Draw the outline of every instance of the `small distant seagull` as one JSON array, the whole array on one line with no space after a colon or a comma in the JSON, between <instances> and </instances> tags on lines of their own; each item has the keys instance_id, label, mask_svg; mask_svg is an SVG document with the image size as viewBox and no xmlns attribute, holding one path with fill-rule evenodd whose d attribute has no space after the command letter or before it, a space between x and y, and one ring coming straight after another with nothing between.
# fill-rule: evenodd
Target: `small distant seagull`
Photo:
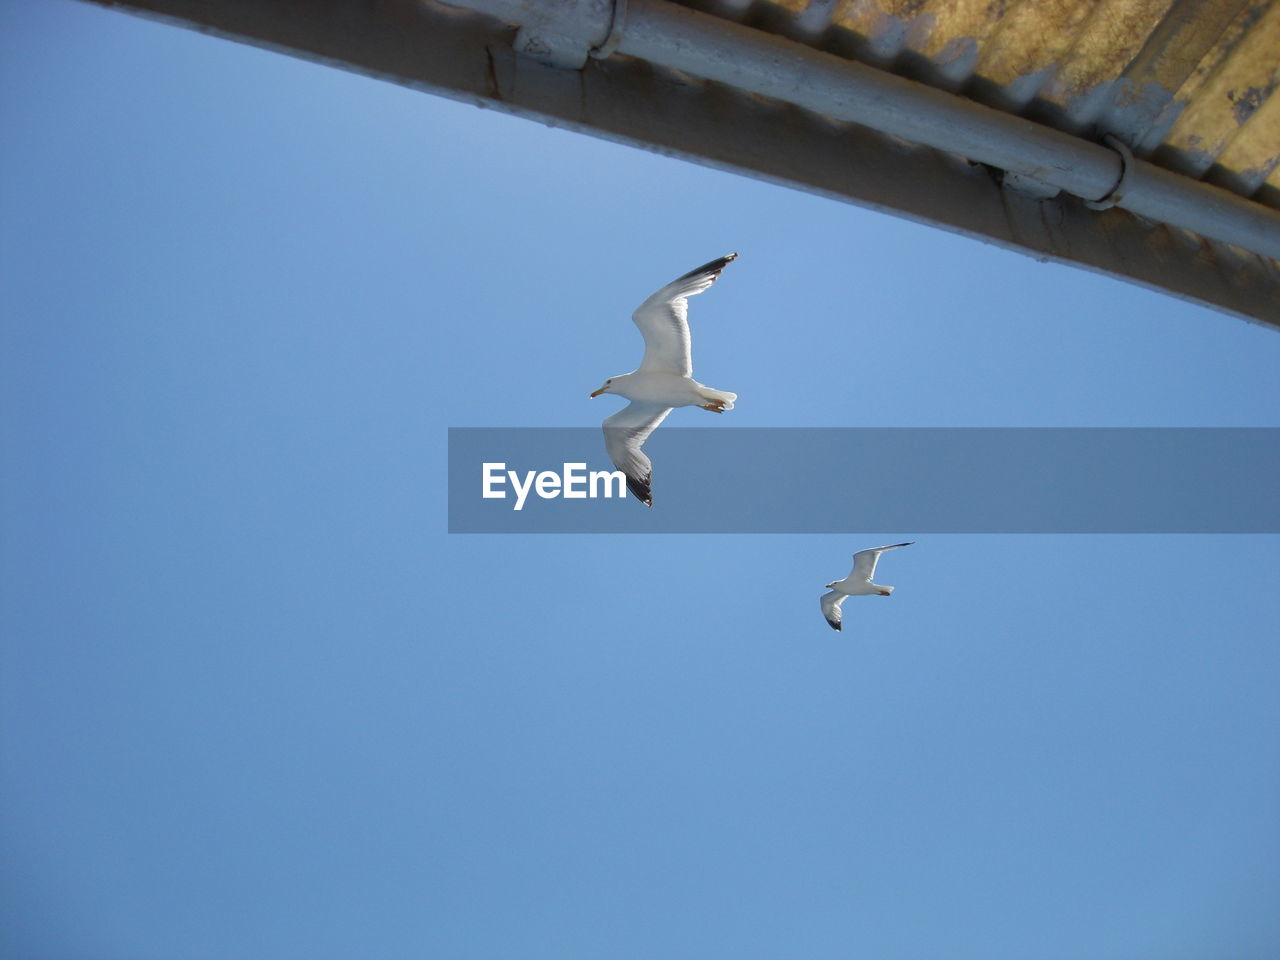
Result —
<instances>
[{"instance_id":1,"label":"small distant seagull","mask_svg":"<svg viewBox=\"0 0 1280 960\"><path fill-rule=\"evenodd\" d=\"M651 461L641 450L643 443L675 407L694 405L719 414L733 408L737 394L708 388L692 378L691 343L687 317L687 298L707 290L738 254L733 252L697 268L656 291L634 311L632 318L646 341L642 363L636 371L610 378L591 397L611 392L631 400L628 406L603 421L606 449L614 465L626 475L628 488L644 505L651 506Z\"/></svg>"},{"instance_id":2,"label":"small distant seagull","mask_svg":"<svg viewBox=\"0 0 1280 960\"><path fill-rule=\"evenodd\" d=\"M875 584L871 581L881 554L886 551L912 545L913 541L862 550L853 555L854 565L850 574L843 580L829 583L825 586L831 590L820 598L823 614L832 628L838 631L842 629L842 604L847 597L871 595L890 596L895 587Z\"/></svg>"}]
</instances>

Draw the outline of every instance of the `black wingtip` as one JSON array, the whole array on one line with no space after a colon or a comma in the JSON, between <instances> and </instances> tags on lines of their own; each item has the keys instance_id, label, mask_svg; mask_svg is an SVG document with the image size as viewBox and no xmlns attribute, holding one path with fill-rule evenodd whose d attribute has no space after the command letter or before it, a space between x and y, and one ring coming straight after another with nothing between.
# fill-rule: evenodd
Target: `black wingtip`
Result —
<instances>
[{"instance_id":1,"label":"black wingtip","mask_svg":"<svg viewBox=\"0 0 1280 960\"><path fill-rule=\"evenodd\" d=\"M724 256L720 257L690 271L677 280L682 280L709 273L715 274L717 277L727 264L738 258L739 254L735 252Z\"/></svg>"},{"instance_id":2,"label":"black wingtip","mask_svg":"<svg viewBox=\"0 0 1280 960\"><path fill-rule=\"evenodd\" d=\"M627 487L638 500L648 507L652 507L651 484L651 477L639 478L632 477L627 475Z\"/></svg>"},{"instance_id":3,"label":"black wingtip","mask_svg":"<svg viewBox=\"0 0 1280 960\"><path fill-rule=\"evenodd\" d=\"M827 621L834 631L842 632L842 627L841 623Z\"/></svg>"}]
</instances>

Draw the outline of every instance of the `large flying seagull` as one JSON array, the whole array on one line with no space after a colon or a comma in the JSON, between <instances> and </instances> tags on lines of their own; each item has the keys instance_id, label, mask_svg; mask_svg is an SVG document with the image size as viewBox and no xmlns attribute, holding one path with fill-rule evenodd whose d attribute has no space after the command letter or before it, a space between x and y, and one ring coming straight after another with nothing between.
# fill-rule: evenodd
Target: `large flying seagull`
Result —
<instances>
[{"instance_id":1,"label":"large flying seagull","mask_svg":"<svg viewBox=\"0 0 1280 960\"><path fill-rule=\"evenodd\" d=\"M644 505L651 506L652 463L641 449L645 441L675 407L694 406L720 414L733 408L737 394L711 389L693 379L687 297L706 291L738 253L733 253L696 268L655 292L634 311L632 318L645 340L645 353L638 370L608 379L603 386L589 395L617 394L631 401L627 407L603 420L606 449L614 465L626 475L628 488Z\"/></svg>"}]
</instances>

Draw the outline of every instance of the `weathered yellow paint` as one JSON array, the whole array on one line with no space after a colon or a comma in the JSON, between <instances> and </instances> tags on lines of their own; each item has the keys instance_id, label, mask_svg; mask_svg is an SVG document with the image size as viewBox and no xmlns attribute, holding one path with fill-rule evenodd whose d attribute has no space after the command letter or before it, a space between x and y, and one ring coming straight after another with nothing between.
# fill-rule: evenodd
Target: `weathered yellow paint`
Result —
<instances>
[{"instance_id":1,"label":"weathered yellow paint","mask_svg":"<svg viewBox=\"0 0 1280 960\"><path fill-rule=\"evenodd\" d=\"M1124 76L1136 85L1153 83L1171 92L1180 90L1202 62L1220 42L1224 32L1236 19L1247 4L1247 0L1198 0L1194 4L1185 1L1181 4L1175 4L1140 52L1125 69Z\"/></svg>"},{"instance_id":2,"label":"weathered yellow paint","mask_svg":"<svg viewBox=\"0 0 1280 960\"><path fill-rule=\"evenodd\" d=\"M1191 176L1203 177L1271 204L1280 203L1280 93L1273 93L1280 85L1280 0L837 0L827 23L850 40L842 48L880 68L905 70L1008 111L1023 112L1083 136L1116 133L1154 161ZM810 6L825 0L724 0L732 4L732 16L761 25L779 23L777 19L807 15L806 35L824 33ZM717 0L682 0L708 10ZM938 68L931 77L920 57ZM773 16L757 16L768 6Z\"/></svg>"},{"instance_id":3,"label":"weathered yellow paint","mask_svg":"<svg viewBox=\"0 0 1280 960\"><path fill-rule=\"evenodd\" d=\"M1280 82L1280 3L1271 3L1258 20L1239 40L1230 56L1222 59L1217 70L1204 78L1187 107L1169 132L1166 142L1170 152L1179 152L1175 162L1183 172L1201 176L1251 124L1250 120Z\"/></svg>"},{"instance_id":4,"label":"weathered yellow paint","mask_svg":"<svg viewBox=\"0 0 1280 960\"><path fill-rule=\"evenodd\" d=\"M976 73L985 79L1001 86L1008 86L1033 75L1051 72L1073 44L1076 32L1089 17L1093 4L1092 0L1023 0L1005 13L1000 26L980 53Z\"/></svg>"},{"instance_id":5,"label":"weathered yellow paint","mask_svg":"<svg viewBox=\"0 0 1280 960\"><path fill-rule=\"evenodd\" d=\"M1233 138L1217 159L1221 173L1215 178L1221 185L1250 196L1266 179L1280 168L1280 94L1274 94L1267 98L1250 118L1240 134Z\"/></svg>"},{"instance_id":6,"label":"weathered yellow paint","mask_svg":"<svg viewBox=\"0 0 1280 960\"><path fill-rule=\"evenodd\" d=\"M1103 0L1094 5L1089 17L1081 26L1067 56L1062 59L1052 79L1042 90L1040 98L1064 107L1087 94L1099 85L1115 79L1141 50L1147 38L1168 11L1171 0Z\"/></svg>"},{"instance_id":7,"label":"weathered yellow paint","mask_svg":"<svg viewBox=\"0 0 1280 960\"><path fill-rule=\"evenodd\" d=\"M979 44L990 34L1001 18L1005 4L1000 0L928 0L922 3L917 0L900 0L891 4L890 14L899 17L913 9L918 9L914 23L928 23L928 30L910 30L910 36L916 41L911 45L914 51L930 58L942 56L958 42L969 40Z\"/></svg>"},{"instance_id":8,"label":"weathered yellow paint","mask_svg":"<svg viewBox=\"0 0 1280 960\"><path fill-rule=\"evenodd\" d=\"M1268 9L1274 5L1274 0L1251 0L1241 8L1227 25L1218 39L1195 67L1185 81L1176 91L1176 100L1187 105L1193 103L1205 85L1235 53L1240 44L1248 35L1250 28L1265 16Z\"/></svg>"}]
</instances>

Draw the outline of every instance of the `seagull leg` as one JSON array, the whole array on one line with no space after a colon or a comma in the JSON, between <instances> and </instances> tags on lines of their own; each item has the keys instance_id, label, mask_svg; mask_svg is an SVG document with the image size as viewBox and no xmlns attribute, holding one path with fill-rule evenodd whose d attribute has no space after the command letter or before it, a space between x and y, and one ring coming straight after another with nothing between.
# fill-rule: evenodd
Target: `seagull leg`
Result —
<instances>
[{"instance_id":1,"label":"seagull leg","mask_svg":"<svg viewBox=\"0 0 1280 960\"><path fill-rule=\"evenodd\" d=\"M712 412L721 413L725 413L725 405L724 401L714 400L704 405L700 405L700 408Z\"/></svg>"}]
</instances>

